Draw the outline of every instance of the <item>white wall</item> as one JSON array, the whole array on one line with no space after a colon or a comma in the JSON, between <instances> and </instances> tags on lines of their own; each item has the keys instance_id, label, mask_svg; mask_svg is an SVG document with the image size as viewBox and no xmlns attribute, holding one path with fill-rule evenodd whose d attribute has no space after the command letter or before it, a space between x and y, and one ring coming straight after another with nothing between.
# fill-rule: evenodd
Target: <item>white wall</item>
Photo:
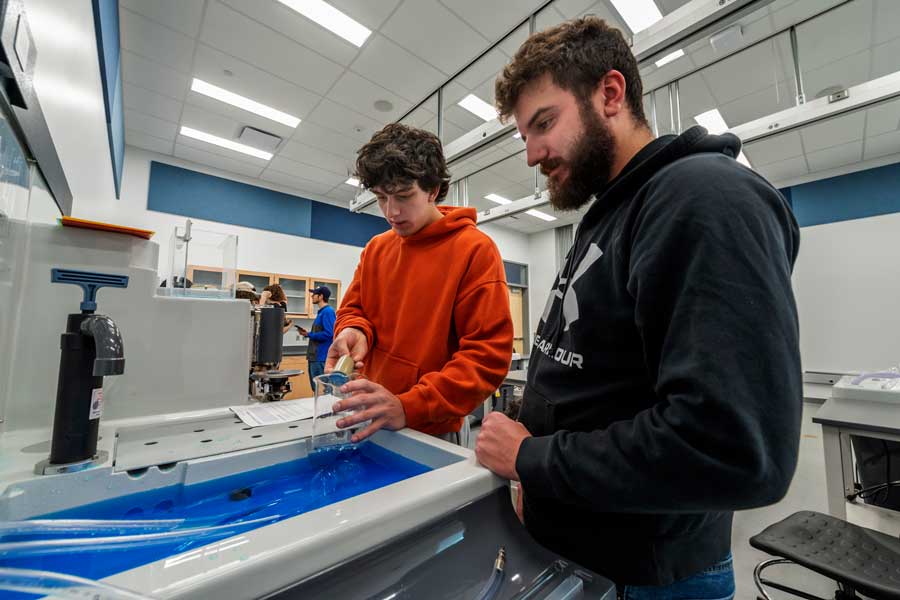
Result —
<instances>
[{"instance_id":1,"label":"white wall","mask_svg":"<svg viewBox=\"0 0 900 600\"><path fill-rule=\"evenodd\" d=\"M537 328L550 291L557 276L555 230L550 229L529 236L530 271L529 294L529 308L532 334Z\"/></svg>"},{"instance_id":2,"label":"white wall","mask_svg":"<svg viewBox=\"0 0 900 600\"><path fill-rule=\"evenodd\" d=\"M801 349L804 370L839 372L867 370L894 365L900 360L900 249L900 213L802 228L800 250L793 278L800 319Z\"/></svg>"}]
</instances>

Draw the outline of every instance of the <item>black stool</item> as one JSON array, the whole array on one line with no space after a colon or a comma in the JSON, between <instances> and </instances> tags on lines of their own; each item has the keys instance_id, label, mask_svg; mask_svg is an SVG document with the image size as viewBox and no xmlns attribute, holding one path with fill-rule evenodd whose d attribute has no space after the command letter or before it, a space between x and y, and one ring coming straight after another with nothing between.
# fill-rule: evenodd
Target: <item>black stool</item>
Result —
<instances>
[{"instance_id":1,"label":"black stool","mask_svg":"<svg viewBox=\"0 0 900 600\"><path fill-rule=\"evenodd\" d=\"M750 539L751 546L780 558L767 560L758 564L754 572L754 580L763 600L772 600L765 590L764 585L810 600L825 600L817 597L762 578L763 570L775 564L797 564L836 581L839 587L834 600L858 599L856 592L877 600L900 600L900 540L877 531L851 524L843 520L816 512L798 512L771 526Z\"/></svg>"}]
</instances>

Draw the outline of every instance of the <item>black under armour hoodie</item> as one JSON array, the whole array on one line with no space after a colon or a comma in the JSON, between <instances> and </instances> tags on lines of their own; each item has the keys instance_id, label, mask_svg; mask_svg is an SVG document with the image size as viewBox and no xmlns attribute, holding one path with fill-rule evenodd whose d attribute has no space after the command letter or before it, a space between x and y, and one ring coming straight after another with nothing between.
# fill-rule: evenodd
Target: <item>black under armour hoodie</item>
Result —
<instances>
[{"instance_id":1,"label":"black under armour hoodie","mask_svg":"<svg viewBox=\"0 0 900 600\"><path fill-rule=\"evenodd\" d=\"M624 585L665 585L689 577L725 558L730 550L733 511L773 504L785 495L797 463L802 401L797 312L791 286L791 272L798 251L799 229L785 198L762 177L737 162L741 142L731 134L715 136L696 126L681 135L659 137L640 151L617 177L600 191L578 228L574 243L556 280L534 340L520 420L534 436L523 441L515 464L524 489L524 518L528 531L545 546Z\"/></svg>"}]
</instances>

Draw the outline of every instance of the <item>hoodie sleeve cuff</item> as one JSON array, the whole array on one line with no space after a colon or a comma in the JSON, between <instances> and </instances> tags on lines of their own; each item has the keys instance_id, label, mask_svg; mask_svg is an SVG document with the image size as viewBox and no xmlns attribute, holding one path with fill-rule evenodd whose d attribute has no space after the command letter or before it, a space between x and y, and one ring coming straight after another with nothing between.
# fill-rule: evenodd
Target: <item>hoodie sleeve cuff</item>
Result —
<instances>
[{"instance_id":1,"label":"hoodie sleeve cuff","mask_svg":"<svg viewBox=\"0 0 900 600\"><path fill-rule=\"evenodd\" d=\"M428 417L428 413L427 408L421 397L415 390L400 394L398 397L404 410L406 421L406 427L416 429L420 429L427 423Z\"/></svg>"},{"instance_id":2,"label":"hoodie sleeve cuff","mask_svg":"<svg viewBox=\"0 0 900 600\"><path fill-rule=\"evenodd\" d=\"M515 467L523 488L527 490L528 495L546 497L554 497L553 488L548 469L550 452L553 441L553 436L528 437L522 441L516 459Z\"/></svg>"}]
</instances>

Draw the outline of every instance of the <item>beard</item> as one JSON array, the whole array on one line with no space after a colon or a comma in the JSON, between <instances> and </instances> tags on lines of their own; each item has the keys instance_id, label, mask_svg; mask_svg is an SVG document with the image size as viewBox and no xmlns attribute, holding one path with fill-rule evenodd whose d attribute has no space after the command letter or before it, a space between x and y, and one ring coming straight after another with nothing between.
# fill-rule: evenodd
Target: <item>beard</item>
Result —
<instances>
[{"instance_id":1,"label":"beard","mask_svg":"<svg viewBox=\"0 0 900 600\"><path fill-rule=\"evenodd\" d=\"M609 130L595 113L592 106L579 103L579 113L582 124L582 132L572 145L568 159L554 159L541 163L541 171L546 176L561 164L569 168L568 177L561 182L549 177L547 182L551 206L564 211L576 210L587 203L595 192L608 182L612 168L614 145L614 140Z\"/></svg>"}]
</instances>

